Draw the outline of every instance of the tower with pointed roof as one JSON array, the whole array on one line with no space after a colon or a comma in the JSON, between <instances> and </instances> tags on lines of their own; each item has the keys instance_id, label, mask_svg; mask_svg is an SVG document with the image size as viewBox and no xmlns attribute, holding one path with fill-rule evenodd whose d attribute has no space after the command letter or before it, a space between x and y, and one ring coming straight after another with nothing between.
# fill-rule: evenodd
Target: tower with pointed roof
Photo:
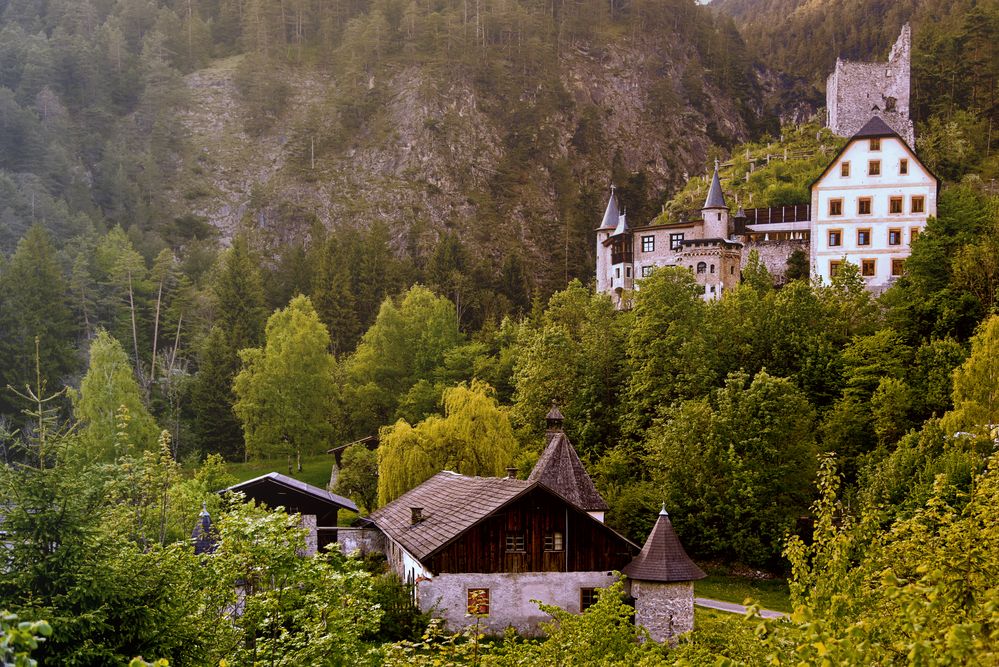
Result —
<instances>
[{"instance_id":1,"label":"tower with pointed roof","mask_svg":"<svg viewBox=\"0 0 999 667\"><path fill-rule=\"evenodd\" d=\"M634 266L633 235L629 227L626 214L620 209L614 186L611 184L610 195L600 226L596 231L597 291L613 294L619 307L625 306L628 295L634 288Z\"/></svg>"},{"instance_id":2,"label":"tower with pointed roof","mask_svg":"<svg viewBox=\"0 0 999 667\"><path fill-rule=\"evenodd\" d=\"M728 239L730 235L729 226L729 209L724 197L720 181L718 161L715 159L714 170L708 193L701 211L704 222L704 238Z\"/></svg>"},{"instance_id":3,"label":"tower with pointed roof","mask_svg":"<svg viewBox=\"0 0 999 667\"><path fill-rule=\"evenodd\" d=\"M693 581L705 578L705 574L687 555L672 526L664 504L655 524L640 553L622 571L630 580L631 595L635 600L635 622L648 630L651 638L658 642L669 641L679 635L692 630L694 622L693 599Z\"/></svg>"}]
</instances>

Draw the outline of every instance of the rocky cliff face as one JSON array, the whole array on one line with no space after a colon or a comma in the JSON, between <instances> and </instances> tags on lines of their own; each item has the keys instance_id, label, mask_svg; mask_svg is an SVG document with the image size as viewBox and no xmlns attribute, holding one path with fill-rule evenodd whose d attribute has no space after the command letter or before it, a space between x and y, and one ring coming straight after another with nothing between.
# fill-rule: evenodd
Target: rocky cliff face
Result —
<instances>
[{"instance_id":1,"label":"rocky cliff face","mask_svg":"<svg viewBox=\"0 0 999 667\"><path fill-rule=\"evenodd\" d=\"M646 224L666 194L684 183L686 175L703 172L711 143L746 140L749 129L738 104L706 80L694 48L645 38L606 48L571 47L559 57L557 75L524 77L516 98L481 83L473 72L415 63L374 72L358 92L358 105L345 104L340 82L321 71L302 69L281 72L292 92L283 112L259 136L247 133L235 81L238 58L224 60L186 76L191 102L185 117L197 158L183 195L189 207L228 235L241 223L251 223L279 242L308 234L311 225L365 225L380 219L392 227L400 250L425 256L443 230L456 230L475 252L498 261L514 247L535 265L541 283L561 284L569 273L588 278L592 265L592 229L597 224L610 182L617 179L633 224Z\"/></svg>"}]
</instances>

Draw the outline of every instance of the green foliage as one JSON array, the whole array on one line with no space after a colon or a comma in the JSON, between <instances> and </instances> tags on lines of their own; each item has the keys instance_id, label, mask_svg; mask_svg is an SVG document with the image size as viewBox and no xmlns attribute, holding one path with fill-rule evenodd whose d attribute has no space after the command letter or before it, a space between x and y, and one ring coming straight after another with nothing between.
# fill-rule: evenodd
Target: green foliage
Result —
<instances>
[{"instance_id":1,"label":"green foliage","mask_svg":"<svg viewBox=\"0 0 999 667\"><path fill-rule=\"evenodd\" d=\"M746 374L730 374L725 387L712 393L711 399L690 399L669 410L650 431L646 445L648 461L682 541L696 554L737 560L754 565L775 565L785 533L808 507L814 467L814 414L804 395L787 379L775 378L762 371L750 381Z\"/></svg>"},{"instance_id":2,"label":"green foliage","mask_svg":"<svg viewBox=\"0 0 999 667\"><path fill-rule=\"evenodd\" d=\"M264 457L282 455L301 457L302 453L314 453L326 446L333 431L332 416L334 393L334 359L329 353L329 335L307 297L297 296L285 309L277 311L268 319L264 347L245 349L240 352L244 367L235 378L233 388L237 400L233 408L243 425L247 451L250 455Z\"/></svg>"},{"instance_id":3,"label":"green foliage","mask_svg":"<svg viewBox=\"0 0 999 667\"><path fill-rule=\"evenodd\" d=\"M491 387L474 380L469 387L463 384L443 391L444 417L433 415L413 426L402 420L381 430L378 452L378 502L384 505L444 469L468 475L499 476L512 461L517 446L507 409L497 406Z\"/></svg>"},{"instance_id":4,"label":"green foliage","mask_svg":"<svg viewBox=\"0 0 999 667\"><path fill-rule=\"evenodd\" d=\"M376 452L370 450L363 444L356 444L347 448L342 455L339 477L335 488L336 492L356 500L369 513L376 508L378 496L378 456Z\"/></svg>"},{"instance_id":5,"label":"green foliage","mask_svg":"<svg viewBox=\"0 0 999 667\"><path fill-rule=\"evenodd\" d=\"M996 429L999 429L999 315L994 315L982 323L977 333L971 340L971 355L953 374L953 396L954 410L943 419L944 429L955 431L963 430L991 439L998 437Z\"/></svg>"},{"instance_id":6,"label":"green foliage","mask_svg":"<svg viewBox=\"0 0 999 667\"><path fill-rule=\"evenodd\" d=\"M79 392L72 392L74 416L81 424L80 433L90 458L96 461L107 461L129 453L129 448L151 449L155 444L159 431L155 421L143 403L140 389L134 377L132 366L121 344L101 329L91 343L89 368L81 383Z\"/></svg>"},{"instance_id":7,"label":"green foliage","mask_svg":"<svg viewBox=\"0 0 999 667\"><path fill-rule=\"evenodd\" d=\"M5 667L33 667L37 666L37 661L30 658L31 652L38 648L39 644L52 634L52 627L45 621L26 621L18 622L18 616L5 611L0 611L0 666Z\"/></svg>"}]
</instances>

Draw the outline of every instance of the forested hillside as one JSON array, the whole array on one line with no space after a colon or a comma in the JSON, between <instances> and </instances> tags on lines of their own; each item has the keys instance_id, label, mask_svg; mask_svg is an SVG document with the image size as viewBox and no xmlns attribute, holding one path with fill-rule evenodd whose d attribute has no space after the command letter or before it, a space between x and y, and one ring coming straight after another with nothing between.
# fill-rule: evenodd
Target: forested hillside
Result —
<instances>
[{"instance_id":1,"label":"forested hillside","mask_svg":"<svg viewBox=\"0 0 999 667\"><path fill-rule=\"evenodd\" d=\"M957 179L966 172L979 173L988 179L999 177L999 163L996 158L996 129L999 123L999 3L994 0L816 0L714 0L711 6L736 18L750 52L773 69L807 80L824 94L825 80L838 57L855 60L885 59L903 24L911 23L913 34L911 114L916 125L917 147L921 153L938 153L937 174L949 179Z\"/></svg>"}]
</instances>

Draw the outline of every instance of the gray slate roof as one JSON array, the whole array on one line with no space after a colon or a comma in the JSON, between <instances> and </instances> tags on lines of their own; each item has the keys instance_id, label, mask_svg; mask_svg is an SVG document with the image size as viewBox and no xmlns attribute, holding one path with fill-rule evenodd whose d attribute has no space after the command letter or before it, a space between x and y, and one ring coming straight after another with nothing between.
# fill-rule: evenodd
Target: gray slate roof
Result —
<instances>
[{"instance_id":1,"label":"gray slate roof","mask_svg":"<svg viewBox=\"0 0 999 667\"><path fill-rule=\"evenodd\" d=\"M536 486L528 481L509 478L470 477L449 471L443 471L373 513L369 517L384 532L418 559L423 560L465 531L503 506ZM411 521L411 507L422 507L423 520L414 525Z\"/></svg>"},{"instance_id":2,"label":"gray slate roof","mask_svg":"<svg viewBox=\"0 0 999 667\"><path fill-rule=\"evenodd\" d=\"M653 529L638 556L623 569L623 573L633 580L659 582L677 582L699 580L707 575L689 559L672 526L665 508L663 508Z\"/></svg>"},{"instance_id":3,"label":"gray slate roof","mask_svg":"<svg viewBox=\"0 0 999 667\"><path fill-rule=\"evenodd\" d=\"M616 196L612 185L611 193L600 228L598 229L612 229L618 226L620 214Z\"/></svg>"},{"instance_id":4,"label":"gray slate roof","mask_svg":"<svg viewBox=\"0 0 999 667\"><path fill-rule=\"evenodd\" d=\"M854 134L852 138L869 138L899 136L880 116L872 116L872 118L866 123Z\"/></svg>"},{"instance_id":5,"label":"gray slate roof","mask_svg":"<svg viewBox=\"0 0 999 667\"><path fill-rule=\"evenodd\" d=\"M275 485L285 487L295 492L302 494L322 503L330 503L355 512L359 511L355 503L347 498L276 472L272 472L240 483L227 488L225 491L238 492L242 491L253 498L252 488L264 485Z\"/></svg>"},{"instance_id":6,"label":"gray slate roof","mask_svg":"<svg viewBox=\"0 0 999 667\"><path fill-rule=\"evenodd\" d=\"M712 180L705 202L703 209L720 208L728 208L727 204L725 201L720 181L717 162L716 162Z\"/></svg>"},{"instance_id":7,"label":"gray slate roof","mask_svg":"<svg viewBox=\"0 0 999 667\"><path fill-rule=\"evenodd\" d=\"M560 430L553 430L546 433L547 442L545 449L528 478L528 482L538 482L581 509L587 511L605 511L610 508L597 491L572 445L564 432Z\"/></svg>"}]
</instances>

